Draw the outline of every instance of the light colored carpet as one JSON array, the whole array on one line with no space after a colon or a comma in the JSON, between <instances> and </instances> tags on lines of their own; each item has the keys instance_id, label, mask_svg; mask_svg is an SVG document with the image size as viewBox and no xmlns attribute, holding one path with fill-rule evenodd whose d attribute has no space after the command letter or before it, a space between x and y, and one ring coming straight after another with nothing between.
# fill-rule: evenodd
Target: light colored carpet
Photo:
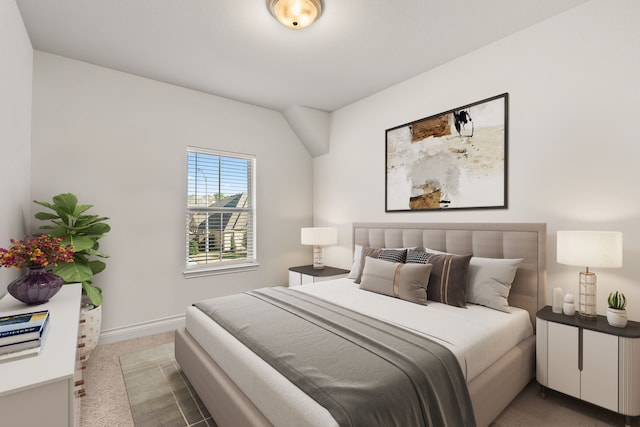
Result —
<instances>
[{"instance_id":1,"label":"light colored carpet","mask_svg":"<svg viewBox=\"0 0 640 427\"><path fill-rule=\"evenodd\" d=\"M83 375L85 386L86 394L81 401L81 427L134 427L122 373L119 359L121 355L159 346L166 343L174 341L174 333L170 332L96 347L92 352Z\"/></svg>"},{"instance_id":2,"label":"light colored carpet","mask_svg":"<svg viewBox=\"0 0 640 427\"><path fill-rule=\"evenodd\" d=\"M134 427L119 359L122 355L156 347L173 342L174 333L166 333L97 347L92 354L84 377L85 381L86 396L82 399L81 416L81 427ZM587 427L624 426L624 416L549 390L546 400L540 397L539 388L536 382L532 381L503 412L492 425L492 427L534 427L542 426ZM632 421L632 426L640 426L640 420L636 418Z\"/></svg>"}]
</instances>

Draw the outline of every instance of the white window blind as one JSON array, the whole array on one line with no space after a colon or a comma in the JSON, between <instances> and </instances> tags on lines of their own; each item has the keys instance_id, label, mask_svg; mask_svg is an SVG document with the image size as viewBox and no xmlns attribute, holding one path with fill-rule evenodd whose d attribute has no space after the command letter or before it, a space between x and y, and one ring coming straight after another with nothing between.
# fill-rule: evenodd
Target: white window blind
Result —
<instances>
[{"instance_id":1,"label":"white window blind","mask_svg":"<svg viewBox=\"0 0 640 427\"><path fill-rule=\"evenodd\" d=\"M255 235L255 156L188 147L187 152L188 177L187 182L187 244L186 273L252 266L256 266Z\"/></svg>"}]
</instances>

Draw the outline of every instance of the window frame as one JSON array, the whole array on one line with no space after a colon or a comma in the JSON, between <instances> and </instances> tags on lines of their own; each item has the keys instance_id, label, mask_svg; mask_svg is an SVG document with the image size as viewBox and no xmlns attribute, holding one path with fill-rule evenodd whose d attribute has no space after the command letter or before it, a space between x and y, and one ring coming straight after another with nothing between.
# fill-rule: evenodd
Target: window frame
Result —
<instances>
[{"instance_id":1,"label":"window frame","mask_svg":"<svg viewBox=\"0 0 640 427\"><path fill-rule=\"evenodd\" d=\"M187 146L186 155L186 187L185 234L184 276L187 278L230 273L257 269L260 265L257 256L257 232L256 199L257 163L255 155L191 146ZM189 204L189 193L190 173L189 158L191 154L210 155L228 159L248 161L251 169L247 177L247 198L249 206L245 208L227 208L204 206L194 206ZM240 212L249 214L248 234L247 238L253 243L247 249L247 257L244 261L236 261L212 262L200 265L193 265L190 261L190 216L196 212L222 213L227 212ZM222 183L218 182L218 187L222 187Z\"/></svg>"}]
</instances>

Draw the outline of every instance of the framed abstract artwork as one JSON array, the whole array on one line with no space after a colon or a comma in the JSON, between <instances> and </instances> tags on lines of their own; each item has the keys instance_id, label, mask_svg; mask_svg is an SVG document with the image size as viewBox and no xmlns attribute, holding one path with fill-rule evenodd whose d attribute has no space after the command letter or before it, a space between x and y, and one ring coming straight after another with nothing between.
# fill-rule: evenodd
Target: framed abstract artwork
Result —
<instances>
[{"instance_id":1,"label":"framed abstract artwork","mask_svg":"<svg viewBox=\"0 0 640 427\"><path fill-rule=\"evenodd\" d=\"M507 151L508 129L508 93L499 95L386 130L386 149L385 212L457 209L507 209Z\"/></svg>"}]
</instances>

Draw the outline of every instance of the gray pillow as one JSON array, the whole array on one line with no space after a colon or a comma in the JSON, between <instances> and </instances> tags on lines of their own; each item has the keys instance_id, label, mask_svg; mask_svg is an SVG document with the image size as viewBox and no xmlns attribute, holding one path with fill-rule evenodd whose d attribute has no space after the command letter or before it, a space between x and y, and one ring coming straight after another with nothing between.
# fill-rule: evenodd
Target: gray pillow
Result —
<instances>
[{"instance_id":1,"label":"gray pillow","mask_svg":"<svg viewBox=\"0 0 640 427\"><path fill-rule=\"evenodd\" d=\"M462 307L466 307L466 297L468 281L468 275L469 263L472 255L432 254L428 257L428 262L433 265L428 287L428 299L434 301L454 306Z\"/></svg>"},{"instance_id":2,"label":"gray pillow","mask_svg":"<svg viewBox=\"0 0 640 427\"><path fill-rule=\"evenodd\" d=\"M519 265L523 259L498 259L492 258L472 257L469 266L469 285L467 291L467 301L501 311L509 312L508 296Z\"/></svg>"},{"instance_id":3,"label":"gray pillow","mask_svg":"<svg viewBox=\"0 0 640 427\"><path fill-rule=\"evenodd\" d=\"M362 276L364 270L365 260L369 257L378 258L382 248L364 247L361 252L360 270L356 276L354 282L360 284Z\"/></svg>"},{"instance_id":4,"label":"gray pillow","mask_svg":"<svg viewBox=\"0 0 640 427\"><path fill-rule=\"evenodd\" d=\"M430 264L408 264L396 263L370 257L366 257L365 261L360 286L361 289L395 297L415 303L426 305L427 299L426 292L430 274L432 267Z\"/></svg>"}]
</instances>

